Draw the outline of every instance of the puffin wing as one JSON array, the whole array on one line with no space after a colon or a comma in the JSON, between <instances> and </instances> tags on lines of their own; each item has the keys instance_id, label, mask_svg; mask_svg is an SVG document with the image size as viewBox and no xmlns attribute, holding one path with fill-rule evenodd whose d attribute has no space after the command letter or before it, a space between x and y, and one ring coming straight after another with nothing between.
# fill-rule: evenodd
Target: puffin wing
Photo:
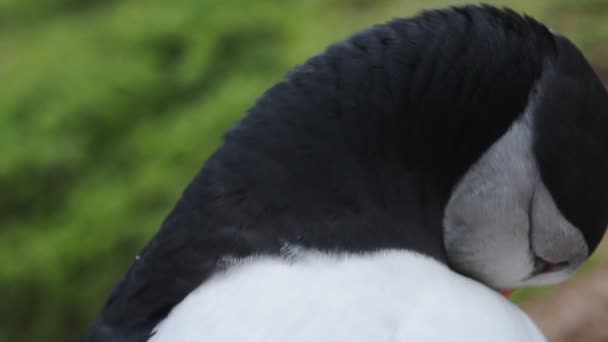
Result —
<instances>
[{"instance_id":1,"label":"puffin wing","mask_svg":"<svg viewBox=\"0 0 608 342\"><path fill-rule=\"evenodd\" d=\"M172 229L162 229L150 242L130 267L123 278L113 290L103 309L102 313L91 325L81 340L85 342L147 342L153 327L168 314L172 308L183 300L193 289L205 285L206 280L222 269L222 259L243 258L265 250L272 251L272 245L253 234L245 234L230 227L215 230L203 229L199 231L188 228L198 224L194 222L178 222L182 219L193 220L196 215L183 215L183 202L180 202L164 224L170 225Z\"/></svg>"}]
</instances>

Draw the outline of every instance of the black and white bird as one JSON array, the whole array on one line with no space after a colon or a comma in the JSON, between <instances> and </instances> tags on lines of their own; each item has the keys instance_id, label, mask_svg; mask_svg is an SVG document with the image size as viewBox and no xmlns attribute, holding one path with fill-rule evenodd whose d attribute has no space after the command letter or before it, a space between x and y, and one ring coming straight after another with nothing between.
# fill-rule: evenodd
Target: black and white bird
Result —
<instances>
[{"instance_id":1,"label":"black and white bird","mask_svg":"<svg viewBox=\"0 0 608 342\"><path fill-rule=\"evenodd\" d=\"M584 57L570 41L527 16L488 6L468 6L423 12L414 18L398 19L369 29L337 43L290 72L285 79L267 91L230 132L183 194L155 237L148 243L113 292L83 341L311 342L510 341L542 341L546 340L527 316L498 292L502 290L557 283L569 277L595 250L608 225L608 93Z\"/></svg>"}]
</instances>

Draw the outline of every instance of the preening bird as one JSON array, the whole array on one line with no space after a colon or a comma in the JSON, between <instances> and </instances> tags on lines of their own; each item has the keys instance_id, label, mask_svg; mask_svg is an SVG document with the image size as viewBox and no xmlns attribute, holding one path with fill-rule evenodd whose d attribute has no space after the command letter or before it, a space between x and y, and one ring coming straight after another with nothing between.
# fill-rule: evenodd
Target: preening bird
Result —
<instances>
[{"instance_id":1,"label":"preening bird","mask_svg":"<svg viewBox=\"0 0 608 342\"><path fill-rule=\"evenodd\" d=\"M333 45L296 68L263 95L239 123L226 134L223 143L192 180L154 238L145 247L113 291L103 309L82 340L87 341L215 342L332 341L366 342L457 341L542 341L546 340L524 313L499 294L501 290L561 282L573 273L595 250L608 225L608 94L584 56L567 38L552 32L534 19L491 6L469 6L430 11L372 27Z\"/></svg>"}]
</instances>

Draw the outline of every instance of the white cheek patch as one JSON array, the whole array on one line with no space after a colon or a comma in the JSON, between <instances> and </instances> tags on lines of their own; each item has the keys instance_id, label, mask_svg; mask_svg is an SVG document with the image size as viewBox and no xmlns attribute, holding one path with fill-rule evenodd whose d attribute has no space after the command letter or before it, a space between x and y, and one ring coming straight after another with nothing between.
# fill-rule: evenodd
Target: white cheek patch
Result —
<instances>
[{"instance_id":1,"label":"white cheek patch","mask_svg":"<svg viewBox=\"0 0 608 342\"><path fill-rule=\"evenodd\" d=\"M578 231L578 230L562 217L553 199L545 187L541 186L535 193L532 214L532 219L534 227L532 235L532 245L535 251L542 255L545 260L556 263L566 260L576 259L577 257L583 259L578 261L582 262L588 253L587 247L582 235ZM575 250L581 249L582 255ZM574 246L580 246L577 248L571 248Z\"/></svg>"},{"instance_id":2,"label":"white cheek patch","mask_svg":"<svg viewBox=\"0 0 608 342\"><path fill-rule=\"evenodd\" d=\"M576 269L587 257L588 249L581 232L563 217L541 179L532 149L532 130L531 109L520 120L516 121L506 134L493 145L467 173L455 188L446 208L444 219L444 239L449 261L454 268L491 286L498 288L509 288L556 283L564 279ZM535 255L546 261L567 265L554 272L538 275L534 273Z\"/></svg>"},{"instance_id":3,"label":"white cheek patch","mask_svg":"<svg viewBox=\"0 0 608 342\"><path fill-rule=\"evenodd\" d=\"M531 261L529 239L529 219L528 212L536 181L537 175L528 146L530 142L530 133L523 123L516 123L497 143L493 145L467 173L454 190L445 212L444 223L445 232L444 238L450 264L458 270L480 280L489 285L497 287L523 279L531 271Z\"/></svg>"},{"instance_id":4,"label":"white cheek patch","mask_svg":"<svg viewBox=\"0 0 608 342\"><path fill-rule=\"evenodd\" d=\"M546 285L556 283L564 280L580 266L586 259L589 253L587 245L580 231L564 218L561 214L549 192L544 185L538 187L534 195L533 208L531 215L532 221L531 239L530 243L534 252L545 260L555 264L564 263L562 271L540 275L530 279L530 283L534 285Z\"/></svg>"}]
</instances>

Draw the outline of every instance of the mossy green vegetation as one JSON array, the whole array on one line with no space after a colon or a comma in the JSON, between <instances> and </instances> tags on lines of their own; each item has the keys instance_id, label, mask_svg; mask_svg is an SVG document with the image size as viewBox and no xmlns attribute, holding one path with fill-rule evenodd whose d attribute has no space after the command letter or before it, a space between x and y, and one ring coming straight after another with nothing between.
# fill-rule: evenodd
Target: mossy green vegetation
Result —
<instances>
[{"instance_id":1,"label":"mossy green vegetation","mask_svg":"<svg viewBox=\"0 0 608 342\"><path fill-rule=\"evenodd\" d=\"M177 0L171 1L31 0L1 0L0 5L0 137L0 238L0 341L74 341L101 306L108 293L146 241L153 235L181 192L219 142L225 130L238 120L262 93L292 68L331 42L375 23L413 14L422 8L461 4L465 1L269 0L245 1ZM511 1L493 2L526 11L572 37L599 67L608 50L597 42L608 42L608 5L602 0L556 1Z\"/></svg>"}]
</instances>

